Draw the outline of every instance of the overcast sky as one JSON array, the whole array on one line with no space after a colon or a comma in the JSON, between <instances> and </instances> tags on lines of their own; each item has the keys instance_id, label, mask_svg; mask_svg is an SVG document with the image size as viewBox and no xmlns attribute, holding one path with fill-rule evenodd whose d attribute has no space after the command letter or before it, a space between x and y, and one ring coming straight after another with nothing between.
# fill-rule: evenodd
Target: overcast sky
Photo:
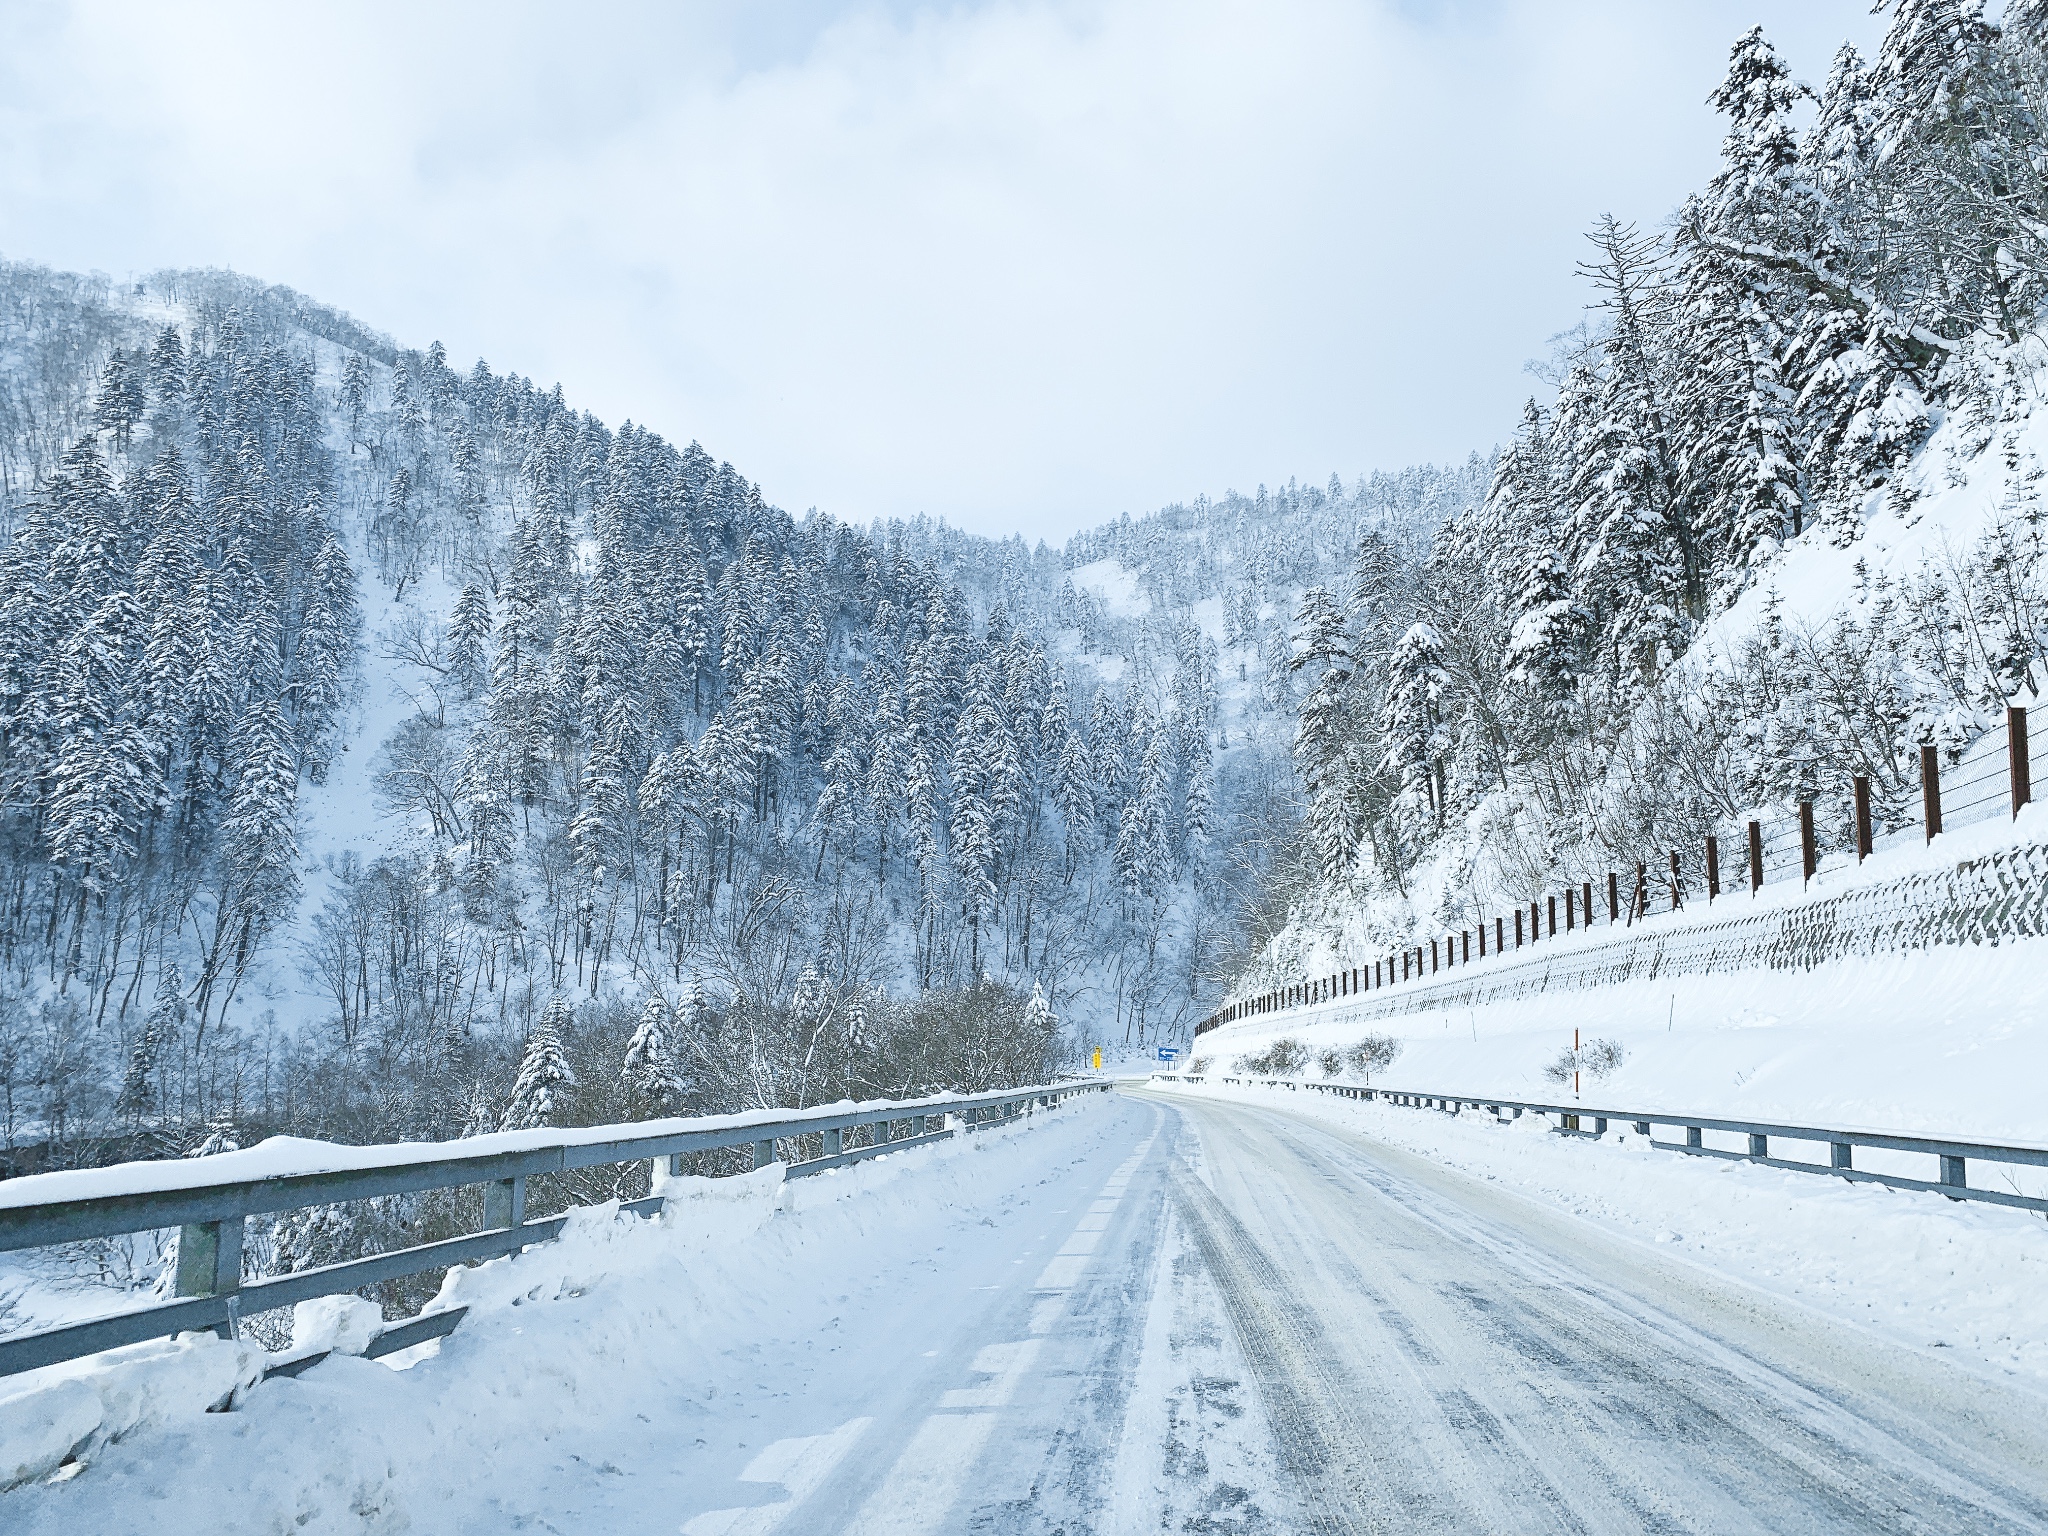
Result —
<instances>
[{"instance_id":1,"label":"overcast sky","mask_svg":"<svg viewBox=\"0 0 2048 1536\"><path fill-rule=\"evenodd\" d=\"M1085 0L944 6L740 0L727 4L27 4L0 0L0 255L124 275L161 266L224 265L304 290L411 344L564 384L573 403L706 446L795 513L813 505L854 520L926 511L978 530L1048 536L1195 494L1457 457L1503 438L1533 384L1522 365L1578 317L1581 232L1603 210L1654 224L1713 170L1721 129L1706 103L1736 35L1761 20L1800 78L1818 82L1844 37L1871 51L1882 24L1861 0L1254 0Z\"/></svg>"}]
</instances>

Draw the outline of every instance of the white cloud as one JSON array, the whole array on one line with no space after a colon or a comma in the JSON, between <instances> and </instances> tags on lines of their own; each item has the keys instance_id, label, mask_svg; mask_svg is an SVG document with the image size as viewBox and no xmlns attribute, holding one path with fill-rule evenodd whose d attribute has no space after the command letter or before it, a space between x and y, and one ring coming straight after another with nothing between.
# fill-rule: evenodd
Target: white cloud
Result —
<instances>
[{"instance_id":1,"label":"white cloud","mask_svg":"<svg viewBox=\"0 0 2048 1536\"><path fill-rule=\"evenodd\" d=\"M294 285L399 335L566 385L574 400L727 456L781 504L858 518L927 510L984 530L1048 533L1207 489L1461 455L1504 434L1528 385L1518 367L1575 317L1578 234L1602 210L1654 221L1711 171L1720 130L1703 101L1755 10L1803 77L1821 77L1838 36L1873 37L1863 5L1513 1L1467 4L1023 2L974 6L356 6L290 10L255 5L0 7L10 47L0 62L0 250L110 272L218 262Z\"/></svg>"}]
</instances>

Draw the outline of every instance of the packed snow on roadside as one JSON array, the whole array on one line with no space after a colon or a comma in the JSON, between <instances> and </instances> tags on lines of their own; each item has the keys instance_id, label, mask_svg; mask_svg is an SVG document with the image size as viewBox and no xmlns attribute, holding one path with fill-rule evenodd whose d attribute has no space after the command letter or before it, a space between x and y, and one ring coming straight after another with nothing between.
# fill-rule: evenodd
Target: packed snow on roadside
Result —
<instances>
[{"instance_id":1,"label":"packed snow on roadside","mask_svg":"<svg viewBox=\"0 0 2048 1536\"><path fill-rule=\"evenodd\" d=\"M819 1358L832 1351L849 1281L845 1256L884 1233L892 1265L957 1247L964 1230L994 1226L1037 1186L1094 1157L1120 1124L1106 1095L1086 1095L1052 1112L785 1184L780 1165L735 1178L658 1180L671 1203L658 1219L621 1216L613 1203L574 1211L559 1241L449 1275L429 1312L464 1305L470 1312L454 1335L375 1361L333 1357L300 1378L258 1382L263 1356L250 1345L191 1335L22 1375L0 1384L0 1488L0 1525L12 1532L115 1530L147 1507L154 1536L229 1530L433 1528L441 1512L488 1503L510 1446L537 1450L565 1430L587 1435L617 1417L615 1457L631 1463L665 1455L632 1407L659 1397L713 1415L720 1392L782 1370L798 1392L820 1359L767 1360L762 1341L777 1334L816 1338ZM299 1319L302 1341L350 1347L361 1318L315 1307Z\"/></svg>"},{"instance_id":2,"label":"packed snow on roadside","mask_svg":"<svg viewBox=\"0 0 2048 1536\"><path fill-rule=\"evenodd\" d=\"M1832 960L1805 971L1754 970L1633 980L1590 989L1561 988L1530 997L1372 1018L1371 997L1285 1011L1217 1029L1198 1038L1189 1057L1223 1073L1288 1036L1301 1042L1309 1056L1298 1075L1321 1079L1320 1055L1374 1034L1400 1042L1395 1063L1374 1080L1378 1086L1445 1095L1495 1094L1522 1101L1557 1102L1571 1091L1544 1072L1578 1041L1610 1040L1622 1047L1622 1062L1604 1077L1582 1074L1578 1090L1587 1106L2048 1145L2048 1106L2038 1088L2048 1072L2048 939L2028 939L1989 947L1957 946Z\"/></svg>"},{"instance_id":3,"label":"packed snow on roadside","mask_svg":"<svg viewBox=\"0 0 2048 1536\"><path fill-rule=\"evenodd\" d=\"M2048 1227L2039 1214L1726 1161L1698 1159L1654 1148L1623 1125L1599 1139L1553 1135L1536 1116L1501 1124L1482 1112L1458 1115L1262 1086L1157 1082L1167 1092L1276 1106L1367 1135L1716 1273L1878 1333L1891 1341L2035 1386L2048 1386Z\"/></svg>"}]
</instances>

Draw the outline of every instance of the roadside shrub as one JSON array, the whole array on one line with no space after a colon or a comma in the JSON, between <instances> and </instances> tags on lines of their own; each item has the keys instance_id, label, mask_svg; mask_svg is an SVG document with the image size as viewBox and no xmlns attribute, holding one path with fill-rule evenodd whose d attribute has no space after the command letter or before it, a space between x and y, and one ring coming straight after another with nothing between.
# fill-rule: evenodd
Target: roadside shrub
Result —
<instances>
[{"instance_id":1,"label":"roadside shrub","mask_svg":"<svg viewBox=\"0 0 2048 1536\"><path fill-rule=\"evenodd\" d=\"M1564 1050L1542 1070L1544 1077L1552 1083L1563 1085L1570 1082L1576 1071L1597 1081L1604 1079L1626 1062L1627 1050L1620 1042L1607 1039L1593 1039L1584 1042L1579 1051Z\"/></svg>"},{"instance_id":2,"label":"roadside shrub","mask_svg":"<svg viewBox=\"0 0 2048 1536\"><path fill-rule=\"evenodd\" d=\"M1309 1061L1309 1051L1298 1039L1283 1036L1271 1042L1264 1051L1240 1057L1235 1065L1237 1070L1251 1075L1272 1076L1286 1076L1299 1072Z\"/></svg>"},{"instance_id":3,"label":"roadside shrub","mask_svg":"<svg viewBox=\"0 0 2048 1536\"><path fill-rule=\"evenodd\" d=\"M1625 1063L1627 1050L1620 1042L1606 1039L1596 1039L1587 1042L1580 1053L1582 1070L1597 1080L1605 1078Z\"/></svg>"},{"instance_id":4,"label":"roadside shrub","mask_svg":"<svg viewBox=\"0 0 2048 1536\"><path fill-rule=\"evenodd\" d=\"M1402 1046L1399 1040L1391 1036L1369 1035L1355 1043L1344 1053L1345 1063L1352 1074L1369 1083L1375 1073L1383 1071L1391 1065L1400 1053Z\"/></svg>"},{"instance_id":5,"label":"roadside shrub","mask_svg":"<svg viewBox=\"0 0 2048 1536\"><path fill-rule=\"evenodd\" d=\"M1344 1053L1335 1047L1323 1051L1319 1058L1319 1065L1325 1078L1336 1078L1343 1070L1345 1062Z\"/></svg>"},{"instance_id":6,"label":"roadside shrub","mask_svg":"<svg viewBox=\"0 0 2048 1536\"><path fill-rule=\"evenodd\" d=\"M1196 1057L1191 1060L1188 1071L1191 1076L1205 1076L1213 1063L1212 1057Z\"/></svg>"}]
</instances>

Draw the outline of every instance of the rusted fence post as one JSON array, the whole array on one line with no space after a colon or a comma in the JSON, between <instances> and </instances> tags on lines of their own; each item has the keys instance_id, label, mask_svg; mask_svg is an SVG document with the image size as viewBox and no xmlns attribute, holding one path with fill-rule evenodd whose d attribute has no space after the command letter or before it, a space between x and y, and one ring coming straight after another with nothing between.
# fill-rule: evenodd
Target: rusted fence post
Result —
<instances>
[{"instance_id":1,"label":"rusted fence post","mask_svg":"<svg viewBox=\"0 0 2048 1536\"><path fill-rule=\"evenodd\" d=\"M1594 903L1592 882L1589 880L1582 883L1582 906L1584 923L1589 929L1593 924Z\"/></svg>"},{"instance_id":2,"label":"rusted fence post","mask_svg":"<svg viewBox=\"0 0 2048 1536\"><path fill-rule=\"evenodd\" d=\"M1670 890L1671 910L1676 911L1682 907L1682 889L1679 854L1675 849L1669 852L1670 874Z\"/></svg>"},{"instance_id":3,"label":"rusted fence post","mask_svg":"<svg viewBox=\"0 0 2048 1536\"><path fill-rule=\"evenodd\" d=\"M1718 897L1720 889L1719 882L1719 863L1718 840L1715 835L1708 835L1705 840L1706 869L1708 896L1710 904Z\"/></svg>"},{"instance_id":4,"label":"rusted fence post","mask_svg":"<svg viewBox=\"0 0 2048 1536\"><path fill-rule=\"evenodd\" d=\"M1610 911L1610 925L1617 925L1622 921L1618 896L1618 878L1615 872L1609 871L1607 877L1607 894Z\"/></svg>"},{"instance_id":5,"label":"rusted fence post","mask_svg":"<svg viewBox=\"0 0 2048 1536\"><path fill-rule=\"evenodd\" d=\"M1555 937L1558 931L1557 916L1557 902L1555 894L1547 896L1548 926L1548 936Z\"/></svg>"},{"instance_id":6,"label":"rusted fence post","mask_svg":"<svg viewBox=\"0 0 2048 1536\"><path fill-rule=\"evenodd\" d=\"M1574 887L1567 887L1565 893L1565 928L1568 933L1575 930L1575 905L1576 893Z\"/></svg>"},{"instance_id":7,"label":"rusted fence post","mask_svg":"<svg viewBox=\"0 0 2048 1536\"><path fill-rule=\"evenodd\" d=\"M1804 879L1809 883L1817 871L1817 848L1811 799L1799 801L1799 821Z\"/></svg>"},{"instance_id":8,"label":"rusted fence post","mask_svg":"<svg viewBox=\"0 0 2048 1536\"><path fill-rule=\"evenodd\" d=\"M1759 891L1764 881L1763 848L1760 821L1751 819L1747 826L1748 856L1750 882L1753 895Z\"/></svg>"},{"instance_id":9,"label":"rusted fence post","mask_svg":"<svg viewBox=\"0 0 2048 1536\"><path fill-rule=\"evenodd\" d=\"M1495 950L1497 954L1505 951L1504 919L1496 916Z\"/></svg>"},{"instance_id":10,"label":"rusted fence post","mask_svg":"<svg viewBox=\"0 0 2048 1536\"><path fill-rule=\"evenodd\" d=\"M1471 949L1471 932L1467 930L1462 932L1461 944L1462 954L1460 963L1468 963L1472 960ZM1482 948L1483 946L1483 926L1482 928Z\"/></svg>"},{"instance_id":11,"label":"rusted fence post","mask_svg":"<svg viewBox=\"0 0 2048 1536\"><path fill-rule=\"evenodd\" d=\"M1524 942L1523 923L1523 914L1519 906L1515 913L1515 948L1521 948Z\"/></svg>"},{"instance_id":12,"label":"rusted fence post","mask_svg":"<svg viewBox=\"0 0 2048 1536\"><path fill-rule=\"evenodd\" d=\"M2026 710L2018 706L2008 706L2007 713L2009 771L2011 784L2012 814L2016 818L2021 808L2031 801L2030 768Z\"/></svg>"},{"instance_id":13,"label":"rusted fence post","mask_svg":"<svg viewBox=\"0 0 2048 1536\"><path fill-rule=\"evenodd\" d=\"M1874 843L1870 791L1870 779L1866 776L1859 775L1852 778L1857 857L1859 864L1872 854Z\"/></svg>"},{"instance_id":14,"label":"rusted fence post","mask_svg":"<svg viewBox=\"0 0 2048 1536\"><path fill-rule=\"evenodd\" d=\"M1920 748L1920 760L1923 794L1923 814L1927 843L1931 841L1942 832L1939 751L1933 744L1923 744Z\"/></svg>"}]
</instances>

